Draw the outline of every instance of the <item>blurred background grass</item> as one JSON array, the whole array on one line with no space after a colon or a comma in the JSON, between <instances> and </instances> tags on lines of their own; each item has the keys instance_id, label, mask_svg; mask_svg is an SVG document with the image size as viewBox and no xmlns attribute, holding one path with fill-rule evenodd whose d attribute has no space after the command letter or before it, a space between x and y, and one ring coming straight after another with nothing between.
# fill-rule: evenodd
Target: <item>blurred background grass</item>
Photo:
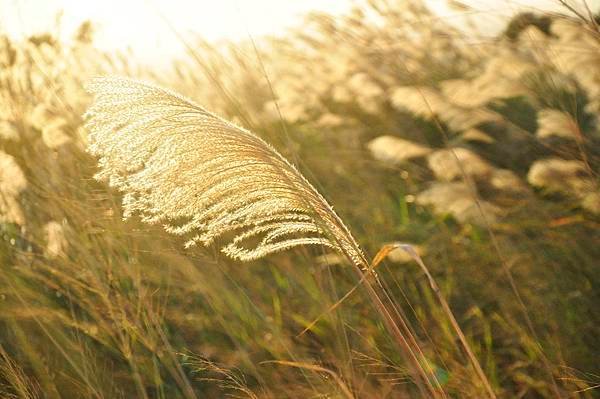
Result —
<instances>
[{"instance_id":1,"label":"blurred background grass","mask_svg":"<svg viewBox=\"0 0 600 399\"><path fill-rule=\"evenodd\" d=\"M94 75L117 74L152 81L181 92L214 111L260 134L300 168L333 205L371 256L389 241L413 244L435 277L499 398L595 397L600 379L600 277L597 264L600 258L598 169L600 161L600 36L597 17L591 13L522 13L514 17L496 38L480 38L474 30L453 27L421 3L374 0L357 4L344 16L310 13L302 25L282 36L215 45L198 39L186 40L189 56L176 60L168 71L139 65L125 54L103 52L94 47L94 23L83 23L71 44L44 33L19 42L4 36L0 41L0 379L2 396L24 398L168 398L221 397L228 394L244 397L416 397L407 369L364 292L357 292L302 335L298 334L357 283L343 261L319 248L298 249L245 265L228 260L216 248L184 250L181 240L136 220L122 221L119 195L93 179L96 161L87 154L82 115L91 100L82 87ZM484 394L451 326L419 266L398 249L380 267L380 276L412 327L428 363L448 397L480 398Z\"/></svg>"}]
</instances>

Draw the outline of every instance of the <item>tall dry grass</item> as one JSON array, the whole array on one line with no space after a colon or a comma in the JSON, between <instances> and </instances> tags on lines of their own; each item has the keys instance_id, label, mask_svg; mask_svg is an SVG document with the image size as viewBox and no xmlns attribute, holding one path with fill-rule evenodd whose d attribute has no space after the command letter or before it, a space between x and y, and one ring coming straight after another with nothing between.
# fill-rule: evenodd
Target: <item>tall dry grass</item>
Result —
<instances>
[{"instance_id":1,"label":"tall dry grass","mask_svg":"<svg viewBox=\"0 0 600 399\"><path fill-rule=\"evenodd\" d=\"M2 39L0 142L3 167L0 171L0 258L3 269L0 285L1 383L4 397L172 398L221 397L227 393L250 397L413 397L417 396L482 397L486 391L438 295L447 302L466 343L498 397L594 397L598 380L597 257L598 125L597 34L592 19L551 15L517 17L499 38L480 38L452 28L421 5L371 1L341 18L312 14L303 27L283 37L221 47L189 41L190 57L176 62L172 74L158 75L122 55L106 55L95 50L85 27L72 47L46 35L23 42ZM346 297L364 276L348 268L349 260L317 246L300 247L242 264L220 252L240 231L229 231L205 248L183 248L191 236L174 236L134 215L123 221L123 203L147 206L94 179L97 161L84 150L92 140L80 117L93 100L82 88L92 75L125 75L170 87L243 127L237 128L201 112L207 120L229 128L234 136L247 129L260 134L249 153L279 159L261 140L268 142L295 167L280 164L296 181L301 172L336 208L368 259L388 242L409 242L418 250L439 288L432 291L427 274L400 251L392 251L377 268L377 280L368 278ZM182 178L173 165L154 158L135 165L129 157L168 142L158 139L127 151L116 141L101 150L122 162L115 183L153 191L155 204L194 199L158 177L164 170L176 181ZM137 126L151 134L193 120L199 111L190 104L168 96L170 105L195 111L168 121L147 114ZM310 205L286 193L313 222L302 226L345 251ZM128 178L149 166L153 174L148 188ZM168 222L186 222L174 208L152 209L152 216L176 217ZM146 89L128 88L123 101L132 108ZM416 357L400 348L389 320L394 321ZM173 158L192 163L198 158L175 152ZM385 307L379 306L365 282L369 282ZM506 268L512 276L520 302L507 279ZM249 215L233 205L235 219ZM402 140L418 150L407 155ZM266 236L243 247L253 250ZM199 181L196 188L204 190L211 181ZM121 137L106 130L106 141ZM208 168L218 173L221 158Z\"/></svg>"}]
</instances>

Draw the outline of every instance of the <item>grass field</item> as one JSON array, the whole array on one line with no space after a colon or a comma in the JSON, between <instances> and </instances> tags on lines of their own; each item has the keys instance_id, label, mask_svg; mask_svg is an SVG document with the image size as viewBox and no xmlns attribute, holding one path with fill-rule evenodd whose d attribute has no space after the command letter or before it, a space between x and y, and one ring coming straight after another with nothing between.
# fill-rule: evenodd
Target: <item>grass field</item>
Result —
<instances>
[{"instance_id":1,"label":"grass field","mask_svg":"<svg viewBox=\"0 0 600 399\"><path fill-rule=\"evenodd\" d=\"M498 37L482 37L469 28L457 29L418 2L374 0L361 3L345 16L308 15L303 25L282 36L217 45L190 39L188 55L167 71L139 65L126 54L100 52L93 44L93 22L82 25L72 43L62 43L49 34L18 41L0 36L0 396L8 398L396 398L595 398L600 390L600 121L600 18L564 7L564 14L524 13L514 17ZM98 76L121 76L136 80L92 80ZM185 100L153 87L163 87L190 99ZM203 115L195 103L223 118Z\"/></svg>"}]
</instances>

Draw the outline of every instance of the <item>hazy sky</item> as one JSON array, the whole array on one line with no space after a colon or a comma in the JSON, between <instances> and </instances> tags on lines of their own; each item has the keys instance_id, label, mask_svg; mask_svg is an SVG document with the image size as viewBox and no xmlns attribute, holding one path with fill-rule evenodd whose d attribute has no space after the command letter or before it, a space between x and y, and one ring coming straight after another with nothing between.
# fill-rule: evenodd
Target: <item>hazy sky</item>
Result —
<instances>
[{"instance_id":1,"label":"hazy sky","mask_svg":"<svg viewBox=\"0 0 600 399\"><path fill-rule=\"evenodd\" d=\"M143 58L150 56L176 53L181 50L181 45L161 15L172 23L181 33L192 32L199 34L210 40L225 38L238 38L247 37L247 32L257 35L282 31L308 10L316 9L339 13L347 9L351 3L347 0L304 0L298 1L272 0L95 0L0 0L0 27L14 37L55 29L57 13L62 9L61 24L62 35L69 37L82 20L90 19L98 25L94 42L101 48L121 48L131 47Z\"/></svg>"},{"instance_id":2,"label":"hazy sky","mask_svg":"<svg viewBox=\"0 0 600 399\"><path fill-rule=\"evenodd\" d=\"M56 31L58 13L62 10L60 21L60 32L63 37L70 37L75 29L83 20L90 19L97 24L95 44L104 49L123 49L130 47L141 60L154 62L182 52L182 46L160 15L172 22L181 33L194 32L210 40L226 38L233 39L247 37L248 31L254 36L270 33L282 32L286 26L294 25L302 14L311 10L322 10L340 14L351 6L353 0L150 0L0 0L0 29L17 38L37 32ZM545 9L556 7L557 0L462 0L476 9L473 14L490 20L489 26L501 26L500 19L528 7ZM461 21L461 13L446 7L446 0L427 0L442 17L450 21ZM597 10L600 0L587 0ZM574 4L582 0L569 0Z\"/></svg>"}]
</instances>

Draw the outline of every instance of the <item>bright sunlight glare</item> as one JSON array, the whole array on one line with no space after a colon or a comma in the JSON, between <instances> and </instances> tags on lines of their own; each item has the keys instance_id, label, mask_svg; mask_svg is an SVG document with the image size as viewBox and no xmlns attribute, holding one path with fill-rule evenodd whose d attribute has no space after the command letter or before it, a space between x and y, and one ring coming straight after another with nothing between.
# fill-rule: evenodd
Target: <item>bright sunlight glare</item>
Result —
<instances>
[{"instance_id":1,"label":"bright sunlight glare","mask_svg":"<svg viewBox=\"0 0 600 399\"><path fill-rule=\"evenodd\" d=\"M350 2L346 0L308 0L298 1L254 0L250 2L235 0L208 1L164 0L115 0L93 1L61 0L5 0L0 3L0 23L9 35L17 38L37 32L57 32L64 39L68 38L82 21L90 20L96 24L95 46L104 49L131 49L136 55L149 62L154 62L182 52L183 46L170 25L175 26L178 34L185 35L193 33L211 41L223 39L238 39L253 35L271 34L284 31L285 27L292 25L307 11L318 10L339 13L349 8Z\"/></svg>"},{"instance_id":2,"label":"bright sunlight glare","mask_svg":"<svg viewBox=\"0 0 600 399\"><path fill-rule=\"evenodd\" d=\"M130 50L139 62L158 64L165 62L184 52L184 45L177 36L198 35L209 41L229 39L236 40L268 34L284 34L285 28L299 24L303 14L312 11L324 11L337 14L347 11L356 2L351 0L304 0L300 1L256 0L251 1L233 0L208 1L164 0L115 0L93 1L63 0L5 0L0 3L0 30L17 39L41 32L52 32L62 40L68 40L79 25L86 20L93 21L95 28L95 46L104 50ZM507 18L522 10L559 9L559 0L468 0L450 2L446 0L427 0L428 4L442 17L456 25L464 24L467 18L475 20L475 25L491 33L502 27ZM470 10L462 10L451 7L451 3L467 5ZM581 0L571 0L569 4L581 9ZM600 0L588 0L589 6L598 8Z\"/></svg>"}]
</instances>

